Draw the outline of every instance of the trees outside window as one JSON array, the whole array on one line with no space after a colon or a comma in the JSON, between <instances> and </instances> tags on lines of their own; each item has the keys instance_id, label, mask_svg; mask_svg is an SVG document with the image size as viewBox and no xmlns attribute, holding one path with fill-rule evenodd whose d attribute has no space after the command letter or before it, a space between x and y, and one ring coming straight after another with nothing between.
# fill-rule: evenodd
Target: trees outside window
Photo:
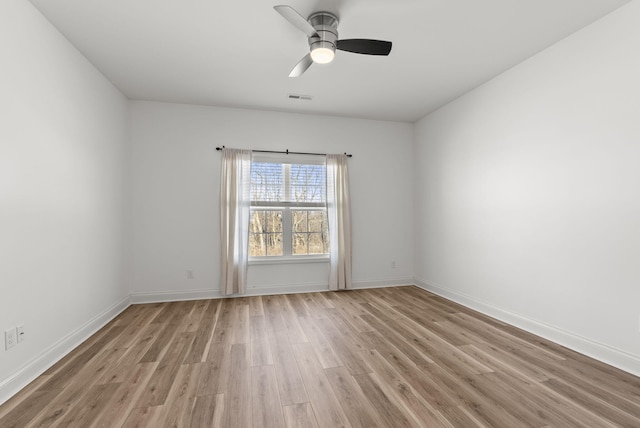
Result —
<instances>
[{"instance_id":1,"label":"trees outside window","mask_svg":"<svg viewBox=\"0 0 640 428\"><path fill-rule=\"evenodd\" d=\"M249 256L254 258L259 257L297 257L327 255L329 251L329 238L326 205L326 167L324 163L305 163L298 160L289 161L285 160L253 160L251 168L251 213L249 229Z\"/></svg>"}]
</instances>

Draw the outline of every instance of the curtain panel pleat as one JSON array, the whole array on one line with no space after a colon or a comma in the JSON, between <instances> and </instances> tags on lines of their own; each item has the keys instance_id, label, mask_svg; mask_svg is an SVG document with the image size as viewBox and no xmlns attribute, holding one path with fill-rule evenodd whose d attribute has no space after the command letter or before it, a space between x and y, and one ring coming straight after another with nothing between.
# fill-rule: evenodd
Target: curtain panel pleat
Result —
<instances>
[{"instance_id":1,"label":"curtain panel pleat","mask_svg":"<svg viewBox=\"0 0 640 428\"><path fill-rule=\"evenodd\" d=\"M221 260L221 281L220 286L222 295L241 294L246 293L246 283L248 263L248 244L250 213L251 150L229 149L223 148L222 155L221 178L220 182Z\"/></svg>"},{"instance_id":2,"label":"curtain panel pleat","mask_svg":"<svg viewBox=\"0 0 640 428\"><path fill-rule=\"evenodd\" d=\"M341 154L339 155L327 155L326 160L327 164L327 207L330 242L330 263L329 290L348 289L352 288L352 255L351 232L351 217L347 155Z\"/></svg>"}]
</instances>

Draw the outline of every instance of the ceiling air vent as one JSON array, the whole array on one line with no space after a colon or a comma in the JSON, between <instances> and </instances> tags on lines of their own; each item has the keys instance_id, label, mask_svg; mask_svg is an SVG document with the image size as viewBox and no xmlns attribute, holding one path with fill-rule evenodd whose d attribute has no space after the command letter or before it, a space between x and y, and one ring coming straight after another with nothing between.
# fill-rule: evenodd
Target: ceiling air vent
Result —
<instances>
[{"instance_id":1,"label":"ceiling air vent","mask_svg":"<svg viewBox=\"0 0 640 428\"><path fill-rule=\"evenodd\" d=\"M312 96L308 95L289 94L288 97L289 99L300 100L310 101L314 98Z\"/></svg>"}]
</instances>

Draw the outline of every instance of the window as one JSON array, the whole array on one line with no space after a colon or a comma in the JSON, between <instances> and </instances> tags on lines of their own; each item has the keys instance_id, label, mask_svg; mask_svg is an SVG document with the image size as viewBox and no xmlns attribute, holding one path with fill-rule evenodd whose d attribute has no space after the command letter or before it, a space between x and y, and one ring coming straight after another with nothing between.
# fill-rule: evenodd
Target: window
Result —
<instances>
[{"instance_id":1,"label":"window","mask_svg":"<svg viewBox=\"0 0 640 428\"><path fill-rule=\"evenodd\" d=\"M326 256L329 251L329 238L326 205L326 166L323 158L310 159L287 155L285 159L254 155L251 167L251 209L249 235L249 256L253 258Z\"/></svg>"}]
</instances>

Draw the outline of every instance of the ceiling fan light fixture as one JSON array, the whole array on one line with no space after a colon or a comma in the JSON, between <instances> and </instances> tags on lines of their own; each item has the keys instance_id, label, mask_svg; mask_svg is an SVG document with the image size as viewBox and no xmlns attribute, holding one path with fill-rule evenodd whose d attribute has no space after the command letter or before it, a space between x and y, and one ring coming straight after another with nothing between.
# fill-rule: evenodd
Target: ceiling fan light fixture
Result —
<instances>
[{"instance_id":1,"label":"ceiling fan light fixture","mask_svg":"<svg viewBox=\"0 0 640 428\"><path fill-rule=\"evenodd\" d=\"M367 55L389 55L392 46L392 42L372 39L339 39L338 30L338 16L326 11L313 13L306 19L290 6L286 5L278 5L273 8L289 22L307 35L310 52L303 57L289 73L289 77L300 77L313 63L326 64L331 63L335 56L335 51L338 50Z\"/></svg>"},{"instance_id":2,"label":"ceiling fan light fixture","mask_svg":"<svg viewBox=\"0 0 640 428\"><path fill-rule=\"evenodd\" d=\"M311 57L314 62L320 64L327 64L333 61L335 54L335 50L329 47L320 46L315 48L311 51Z\"/></svg>"}]
</instances>

